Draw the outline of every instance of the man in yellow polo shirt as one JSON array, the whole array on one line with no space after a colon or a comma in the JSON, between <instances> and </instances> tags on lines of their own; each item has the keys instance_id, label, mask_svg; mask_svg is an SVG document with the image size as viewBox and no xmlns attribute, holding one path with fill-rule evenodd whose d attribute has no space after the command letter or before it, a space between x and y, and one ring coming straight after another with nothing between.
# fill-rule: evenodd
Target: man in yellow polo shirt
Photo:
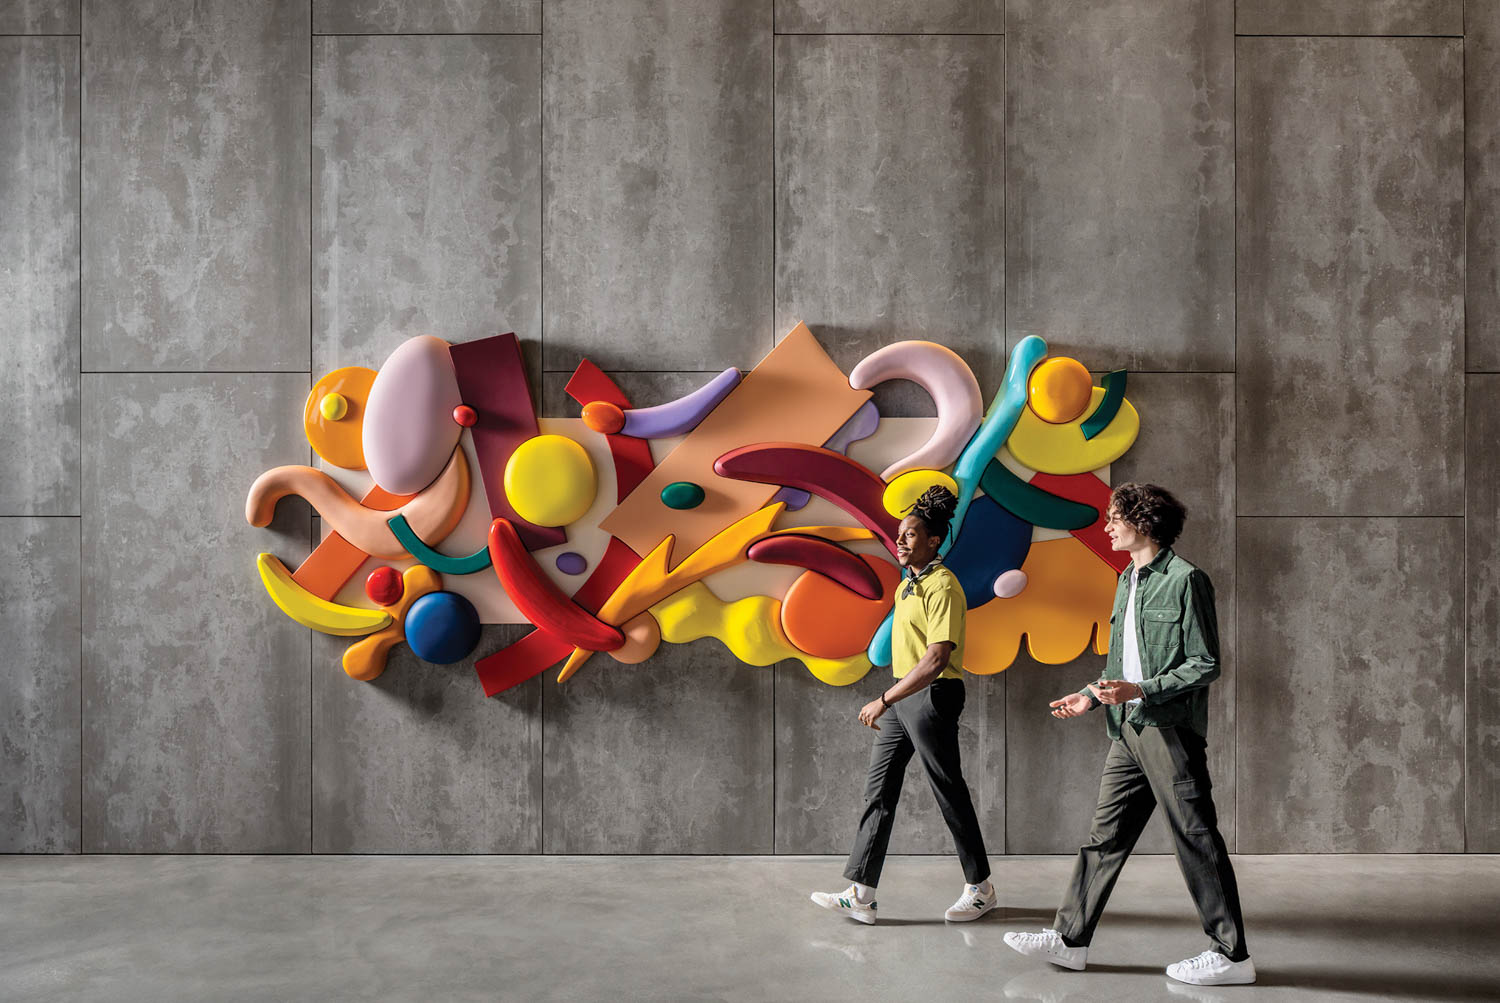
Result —
<instances>
[{"instance_id":1,"label":"man in yellow polo shirt","mask_svg":"<svg viewBox=\"0 0 1500 1003\"><path fill-rule=\"evenodd\" d=\"M971 796L961 770L957 725L965 703L965 685L961 674L966 606L963 590L955 575L942 564L937 554L948 533L957 500L947 489L935 486L918 499L897 530L897 557L905 572L895 602L892 642L893 672L897 682L860 710L859 721L876 730L859 830L843 876L854 883L841 893L812 893L813 902L870 925L876 919L876 888L885 858L905 771L913 754L919 755L942 813L954 837L966 882L959 899L944 915L950 922L975 920L996 905L987 856ZM884 724L876 724L890 710Z\"/></svg>"}]
</instances>

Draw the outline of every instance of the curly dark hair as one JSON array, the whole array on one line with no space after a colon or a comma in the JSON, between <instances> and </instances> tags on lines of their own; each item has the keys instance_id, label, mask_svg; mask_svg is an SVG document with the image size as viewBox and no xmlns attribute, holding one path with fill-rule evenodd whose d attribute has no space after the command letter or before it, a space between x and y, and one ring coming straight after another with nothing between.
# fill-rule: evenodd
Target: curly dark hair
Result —
<instances>
[{"instance_id":1,"label":"curly dark hair","mask_svg":"<svg viewBox=\"0 0 1500 1003\"><path fill-rule=\"evenodd\" d=\"M955 513L958 501L955 495L945 487L939 484L928 489L904 510L919 520L925 527L929 535L938 537L945 540L950 530L951 522Z\"/></svg>"},{"instance_id":2,"label":"curly dark hair","mask_svg":"<svg viewBox=\"0 0 1500 1003\"><path fill-rule=\"evenodd\" d=\"M1115 486L1111 494L1109 506L1118 512L1121 520L1162 547L1170 547L1180 536L1187 514L1187 508L1167 490L1155 485L1130 482Z\"/></svg>"}]
</instances>

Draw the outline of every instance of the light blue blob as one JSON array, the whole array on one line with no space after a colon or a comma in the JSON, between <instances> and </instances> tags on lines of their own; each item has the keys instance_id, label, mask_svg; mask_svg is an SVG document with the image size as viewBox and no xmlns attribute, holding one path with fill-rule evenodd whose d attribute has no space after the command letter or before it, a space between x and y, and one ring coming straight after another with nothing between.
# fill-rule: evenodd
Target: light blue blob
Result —
<instances>
[{"instance_id":1,"label":"light blue blob","mask_svg":"<svg viewBox=\"0 0 1500 1003\"><path fill-rule=\"evenodd\" d=\"M893 660L892 647L893 612L888 614L874 635L867 649L867 655L872 665L884 667L891 665Z\"/></svg>"},{"instance_id":2,"label":"light blue blob","mask_svg":"<svg viewBox=\"0 0 1500 1003\"><path fill-rule=\"evenodd\" d=\"M1014 429L1027 400L1029 378L1033 369L1047 354L1046 341L1032 334L1019 342L1012 351L1003 383L1002 392L998 393L978 430L965 447L954 466L953 476L958 486L958 503L949 536L938 553L943 556L950 550L957 537L984 470Z\"/></svg>"}]
</instances>

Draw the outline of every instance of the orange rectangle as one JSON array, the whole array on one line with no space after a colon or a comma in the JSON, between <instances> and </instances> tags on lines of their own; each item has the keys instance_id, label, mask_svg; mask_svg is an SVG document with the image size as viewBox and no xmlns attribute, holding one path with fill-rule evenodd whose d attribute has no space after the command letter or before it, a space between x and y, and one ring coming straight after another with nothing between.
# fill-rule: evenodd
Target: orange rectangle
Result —
<instances>
[{"instance_id":1,"label":"orange rectangle","mask_svg":"<svg viewBox=\"0 0 1500 1003\"><path fill-rule=\"evenodd\" d=\"M766 504L779 488L720 477L713 470L713 461L732 448L760 442L791 442L822 445L872 394L850 387L847 375L828 357L805 324L798 324L685 439L600 524L642 557L668 534L675 535L674 564L728 525ZM705 490L704 503L690 510L673 510L662 503L661 492L667 485L681 481L696 483Z\"/></svg>"}]
</instances>

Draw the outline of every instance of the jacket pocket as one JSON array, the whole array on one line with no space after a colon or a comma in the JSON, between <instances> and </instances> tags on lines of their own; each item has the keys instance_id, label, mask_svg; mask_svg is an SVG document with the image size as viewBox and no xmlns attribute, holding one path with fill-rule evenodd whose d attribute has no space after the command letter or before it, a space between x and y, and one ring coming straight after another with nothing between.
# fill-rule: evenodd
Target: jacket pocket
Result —
<instances>
[{"instance_id":1,"label":"jacket pocket","mask_svg":"<svg viewBox=\"0 0 1500 1003\"><path fill-rule=\"evenodd\" d=\"M1216 814L1211 795L1211 784L1206 780L1189 779L1174 782L1173 787L1183 831L1191 836L1210 833L1216 824Z\"/></svg>"},{"instance_id":2,"label":"jacket pocket","mask_svg":"<svg viewBox=\"0 0 1500 1003\"><path fill-rule=\"evenodd\" d=\"M1139 626L1142 642L1163 647L1180 644L1181 632L1179 621L1181 617L1181 607L1145 607L1140 610Z\"/></svg>"}]
</instances>

